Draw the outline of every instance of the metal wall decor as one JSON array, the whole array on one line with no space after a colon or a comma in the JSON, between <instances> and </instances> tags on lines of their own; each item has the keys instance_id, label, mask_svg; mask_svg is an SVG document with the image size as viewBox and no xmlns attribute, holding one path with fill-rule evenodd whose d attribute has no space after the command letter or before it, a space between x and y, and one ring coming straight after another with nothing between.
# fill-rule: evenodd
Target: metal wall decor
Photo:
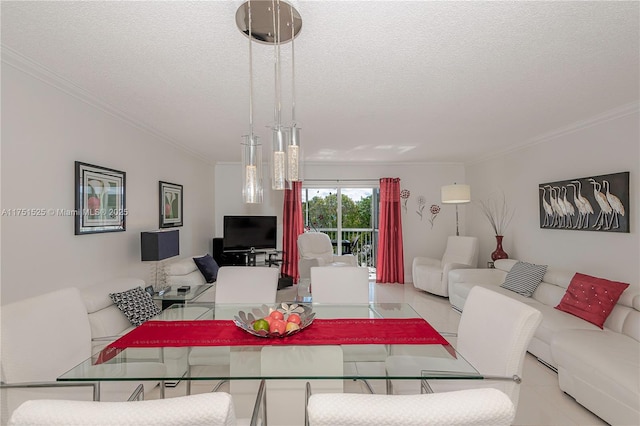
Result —
<instances>
[{"instance_id":1,"label":"metal wall decor","mask_svg":"<svg viewBox=\"0 0 640 426\"><path fill-rule=\"evenodd\" d=\"M596 176L539 184L539 211L541 228L573 230L617 232L629 233L629 172L622 172L612 174Z\"/></svg>"}]
</instances>

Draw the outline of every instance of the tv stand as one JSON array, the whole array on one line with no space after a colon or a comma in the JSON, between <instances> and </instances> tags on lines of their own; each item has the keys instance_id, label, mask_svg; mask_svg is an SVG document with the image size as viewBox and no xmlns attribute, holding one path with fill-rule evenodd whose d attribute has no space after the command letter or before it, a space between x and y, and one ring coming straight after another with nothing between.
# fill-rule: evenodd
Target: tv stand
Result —
<instances>
[{"instance_id":1,"label":"tv stand","mask_svg":"<svg viewBox=\"0 0 640 426\"><path fill-rule=\"evenodd\" d=\"M256 249L252 251L251 249L243 250L224 250L221 246L222 238L214 238L213 245L213 256L219 266L280 266L281 260L281 252L274 249Z\"/></svg>"}]
</instances>

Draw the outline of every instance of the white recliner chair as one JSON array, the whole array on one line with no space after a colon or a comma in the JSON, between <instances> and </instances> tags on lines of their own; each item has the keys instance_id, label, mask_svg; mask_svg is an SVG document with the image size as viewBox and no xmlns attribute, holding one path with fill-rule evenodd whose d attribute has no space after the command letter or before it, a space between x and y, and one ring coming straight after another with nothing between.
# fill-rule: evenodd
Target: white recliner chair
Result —
<instances>
[{"instance_id":1,"label":"white recliner chair","mask_svg":"<svg viewBox=\"0 0 640 426\"><path fill-rule=\"evenodd\" d=\"M319 232L306 232L298 236L297 242L299 254L299 269L300 279L310 279L310 271L311 267L324 266L357 266L357 259L353 254L339 255L334 255L330 238L327 234Z\"/></svg>"},{"instance_id":2,"label":"white recliner chair","mask_svg":"<svg viewBox=\"0 0 640 426\"><path fill-rule=\"evenodd\" d=\"M418 257L414 258L412 268L412 274L414 287L440 296L448 297L448 275L450 270L469 268L476 268L478 259L479 243L477 237L448 236L447 246L441 260L425 257Z\"/></svg>"}]
</instances>

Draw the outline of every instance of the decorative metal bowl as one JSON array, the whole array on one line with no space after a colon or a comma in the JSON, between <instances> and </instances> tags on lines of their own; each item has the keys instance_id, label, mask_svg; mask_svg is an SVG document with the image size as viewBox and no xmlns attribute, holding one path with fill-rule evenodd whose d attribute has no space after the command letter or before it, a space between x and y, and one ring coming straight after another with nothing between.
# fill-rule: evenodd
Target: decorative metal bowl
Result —
<instances>
[{"instance_id":1,"label":"decorative metal bowl","mask_svg":"<svg viewBox=\"0 0 640 426\"><path fill-rule=\"evenodd\" d=\"M255 336L269 338L280 338L290 336L299 332L306 328L313 322L315 315L310 306L305 305L281 303L282 304L270 307L263 304L261 308L256 308L249 312L239 311L234 318L234 322L238 327ZM255 321L266 317L276 310L283 313L285 322L291 313L299 314L301 320L298 329L289 331L284 333L269 332L266 330L254 330L253 325Z\"/></svg>"}]
</instances>

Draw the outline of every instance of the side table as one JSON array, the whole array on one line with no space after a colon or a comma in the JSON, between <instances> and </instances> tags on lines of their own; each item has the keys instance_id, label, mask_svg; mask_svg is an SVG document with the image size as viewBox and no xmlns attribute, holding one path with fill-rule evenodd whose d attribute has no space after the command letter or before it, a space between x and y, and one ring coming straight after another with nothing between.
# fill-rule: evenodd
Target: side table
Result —
<instances>
[{"instance_id":1,"label":"side table","mask_svg":"<svg viewBox=\"0 0 640 426\"><path fill-rule=\"evenodd\" d=\"M152 299L161 301L163 310L176 303L186 304L194 301L203 293L213 287L213 284L204 284L202 285L192 286L188 292L180 293L176 290L181 286L173 286L161 295L154 295Z\"/></svg>"}]
</instances>

